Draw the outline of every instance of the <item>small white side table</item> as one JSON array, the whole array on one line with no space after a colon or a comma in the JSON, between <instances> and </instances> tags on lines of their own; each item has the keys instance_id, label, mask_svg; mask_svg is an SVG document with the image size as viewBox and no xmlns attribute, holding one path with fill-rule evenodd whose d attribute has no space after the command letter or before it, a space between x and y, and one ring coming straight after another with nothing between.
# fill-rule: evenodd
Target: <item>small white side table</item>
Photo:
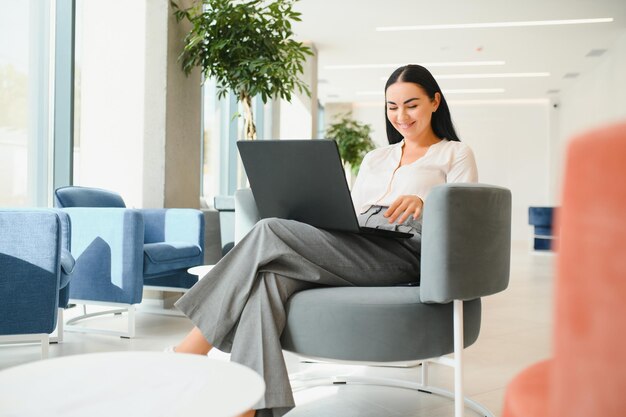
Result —
<instances>
[{"instance_id":1,"label":"small white side table","mask_svg":"<svg viewBox=\"0 0 626 417\"><path fill-rule=\"evenodd\" d=\"M206 275L215 265L200 265L188 269L187 271L188 273L193 275L197 275L199 279L200 279Z\"/></svg>"},{"instance_id":2,"label":"small white side table","mask_svg":"<svg viewBox=\"0 0 626 417\"><path fill-rule=\"evenodd\" d=\"M15 417L39 416L56 417L98 417L122 416L145 417L231 417L239 415L252 407L263 395L265 388L262 378L252 370L239 364L212 359L198 355L135 351L86 354L39 361L7 369L0 372L0 414Z\"/></svg>"}]
</instances>

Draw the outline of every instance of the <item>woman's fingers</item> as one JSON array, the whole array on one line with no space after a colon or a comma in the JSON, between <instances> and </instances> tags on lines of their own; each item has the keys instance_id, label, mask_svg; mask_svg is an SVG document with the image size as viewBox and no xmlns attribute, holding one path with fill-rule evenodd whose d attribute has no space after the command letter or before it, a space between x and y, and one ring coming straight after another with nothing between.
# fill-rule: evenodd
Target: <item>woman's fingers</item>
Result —
<instances>
[{"instance_id":1,"label":"woman's fingers","mask_svg":"<svg viewBox=\"0 0 626 417\"><path fill-rule=\"evenodd\" d=\"M423 203L419 197L415 196L401 196L392 203L384 214L384 216L389 218L389 223L393 223L397 221L400 224L407 220L409 216L413 216L416 220L420 215Z\"/></svg>"},{"instance_id":2,"label":"woman's fingers","mask_svg":"<svg viewBox=\"0 0 626 417\"><path fill-rule=\"evenodd\" d=\"M394 223L398 217L406 210L407 203L406 202L404 196L401 196L392 203L387 210L384 215L384 216L389 218L389 223Z\"/></svg>"}]
</instances>

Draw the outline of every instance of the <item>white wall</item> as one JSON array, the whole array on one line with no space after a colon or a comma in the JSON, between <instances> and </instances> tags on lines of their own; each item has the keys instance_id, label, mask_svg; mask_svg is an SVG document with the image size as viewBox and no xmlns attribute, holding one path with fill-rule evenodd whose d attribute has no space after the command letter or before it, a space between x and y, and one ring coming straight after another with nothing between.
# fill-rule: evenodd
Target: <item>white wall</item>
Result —
<instances>
[{"instance_id":1,"label":"white wall","mask_svg":"<svg viewBox=\"0 0 626 417\"><path fill-rule=\"evenodd\" d=\"M528 223L527 208L532 205L550 205L552 200L550 193L549 162L551 149L550 140L550 103L546 100L523 102L480 102L476 104L451 102L450 107L454 122L461 140L469 144L474 151L477 160L480 182L503 186L511 189L513 198L512 239L530 241L532 231ZM379 145L387 144L383 103L379 104L357 104L353 106L353 115L359 121L370 124L373 129L372 139Z\"/></svg>"},{"instance_id":2,"label":"white wall","mask_svg":"<svg viewBox=\"0 0 626 417\"><path fill-rule=\"evenodd\" d=\"M547 100L541 103L529 103L457 104L451 103L450 107L454 122L461 140L471 146L475 154L479 172L479 182L498 185L511 189L512 194L512 239L530 241L532 231L528 223L528 206L551 205L549 169L550 142L549 105Z\"/></svg>"},{"instance_id":3,"label":"white wall","mask_svg":"<svg viewBox=\"0 0 626 417\"><path fill-rule=\"evenodd\" d=\"M582 74L579 78L573 81L571 86L562 91L559 104L558 136L559 156L555 161L555 171L558 177L557 184L561 182L565 151L568 142L574 137L590 129L617 121L626 119L626 31L611 45L605 55L599 58L597 64L592 70ZM557 187L557 195L559 195L559 187Z\"/></svg>"},{"instance_id":4,"label":"white wall","mask_svg":"<svg viewBox=\"0 0 626 417\"><path fill-rule=\"evenodd\" d=\"M280 100L280 122L280 128L279 139L311 139L313 134L312 129L312 116L310 108L307 108L300 98L293 94L291 103L284 100Z\"/></svg>"},{"instance_id":5,"label":"white wall","mask_svg":"<svg viewBox=\"0 0 626 417\"><path fill-rule=\"evenodd\" d=\"M375 142L377 146L384 146L388 144L386 133L385 118L385 109L383 101L379 104L355 104L352 111L355 119L368 123L372 128L371 138Z\"/></svg>"}]
</instances>

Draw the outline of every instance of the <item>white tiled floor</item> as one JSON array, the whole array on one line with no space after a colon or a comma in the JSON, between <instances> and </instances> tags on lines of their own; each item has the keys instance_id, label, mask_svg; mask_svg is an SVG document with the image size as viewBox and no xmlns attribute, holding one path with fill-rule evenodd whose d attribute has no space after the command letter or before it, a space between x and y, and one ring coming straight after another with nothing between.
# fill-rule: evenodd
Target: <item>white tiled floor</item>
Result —
<instances>
[{"instance_id":1,"label":"white tiled floor","mask_svg":"<svg viewBox=\"0 0 626 417\"><path fill-rule=\"evenodd\" d=\"M514 375L527 366L550 355L552 310L553 256L531 254L525 241L513 245L510 287L502 293L483 299L483 323L478 341L465 351L465 386L468 394L498 415L501 411L506 384ZM323 386L296 392L297 408L290 413L289 417L321 417L379 416L401 417L424 416L433 417L453 415L453 403L441 398L408 390L374 386L349 385L345 386ZM110 336L73 333L66 333L64 343L50 346L50 357L55 357L94 352L136 350L148 350L159 351L179 341L191 328L190 321L182 318L139 313L137 317L137 337L131 340ZM381 376L418 381L419 368L375 368L352 365L318 364L302 364L295 355L285 354L290 371L319 376L328 376L347 373L359 375ZM38 360L40 347L33 345L0 346L0 369ZM436 365L431 367L431 382L452 390L452 370ZM99 325L123 327L125 316L97 319ZM227 355L213 351L210 356L227 360ZM467 412L468 417L477 414Z\"/></svg>"}]
</instances>

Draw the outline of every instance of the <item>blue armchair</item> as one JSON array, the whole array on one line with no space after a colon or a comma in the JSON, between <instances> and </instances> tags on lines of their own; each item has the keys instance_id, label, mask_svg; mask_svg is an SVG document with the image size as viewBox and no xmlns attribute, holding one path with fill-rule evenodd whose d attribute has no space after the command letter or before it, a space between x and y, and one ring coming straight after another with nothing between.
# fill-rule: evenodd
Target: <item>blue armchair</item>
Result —
<instances>
[{"instance_id":1,"label":"blue armchair","mask_svg":"<svg viewBox=\"0 0 626 417\"><path fill-rule=\"evenodd\" d=\"M0 210L0 342L17 342L40 341L42 346L42 357L47 357L48 353L49 334L53 332L59 322L58 341L62 340L63 331L62 326L62 308L67 307L69 292L69 281L74 265L74 261L69 251L70 226L68 214L52 210Z\"/></svg>"},{"instance_id":2,"label":"blue armchair","mask_svg":"<svg viewBox=\"0 0 626 417\"><path fill-rule=\"evenodd\" d=\"M114 334L124 337L134 337L135 305L141 303L144 287L161 291L184 292L197 282L197 277L187 273L187 268L203 264L204 238L204 218L201 211L193 209L127 209L120 195L109 191L94 188L70 186L55 190L55 206L61 208L70 216L72 224L72 253L76 259L69 299L76 304L103 304L122 308L102 313L86 314L68 321L68 325L84 318L115 312L128 312L128 331L123 333L73 326L67 326L67 330Z\"/></svg>"}]
</instances>

